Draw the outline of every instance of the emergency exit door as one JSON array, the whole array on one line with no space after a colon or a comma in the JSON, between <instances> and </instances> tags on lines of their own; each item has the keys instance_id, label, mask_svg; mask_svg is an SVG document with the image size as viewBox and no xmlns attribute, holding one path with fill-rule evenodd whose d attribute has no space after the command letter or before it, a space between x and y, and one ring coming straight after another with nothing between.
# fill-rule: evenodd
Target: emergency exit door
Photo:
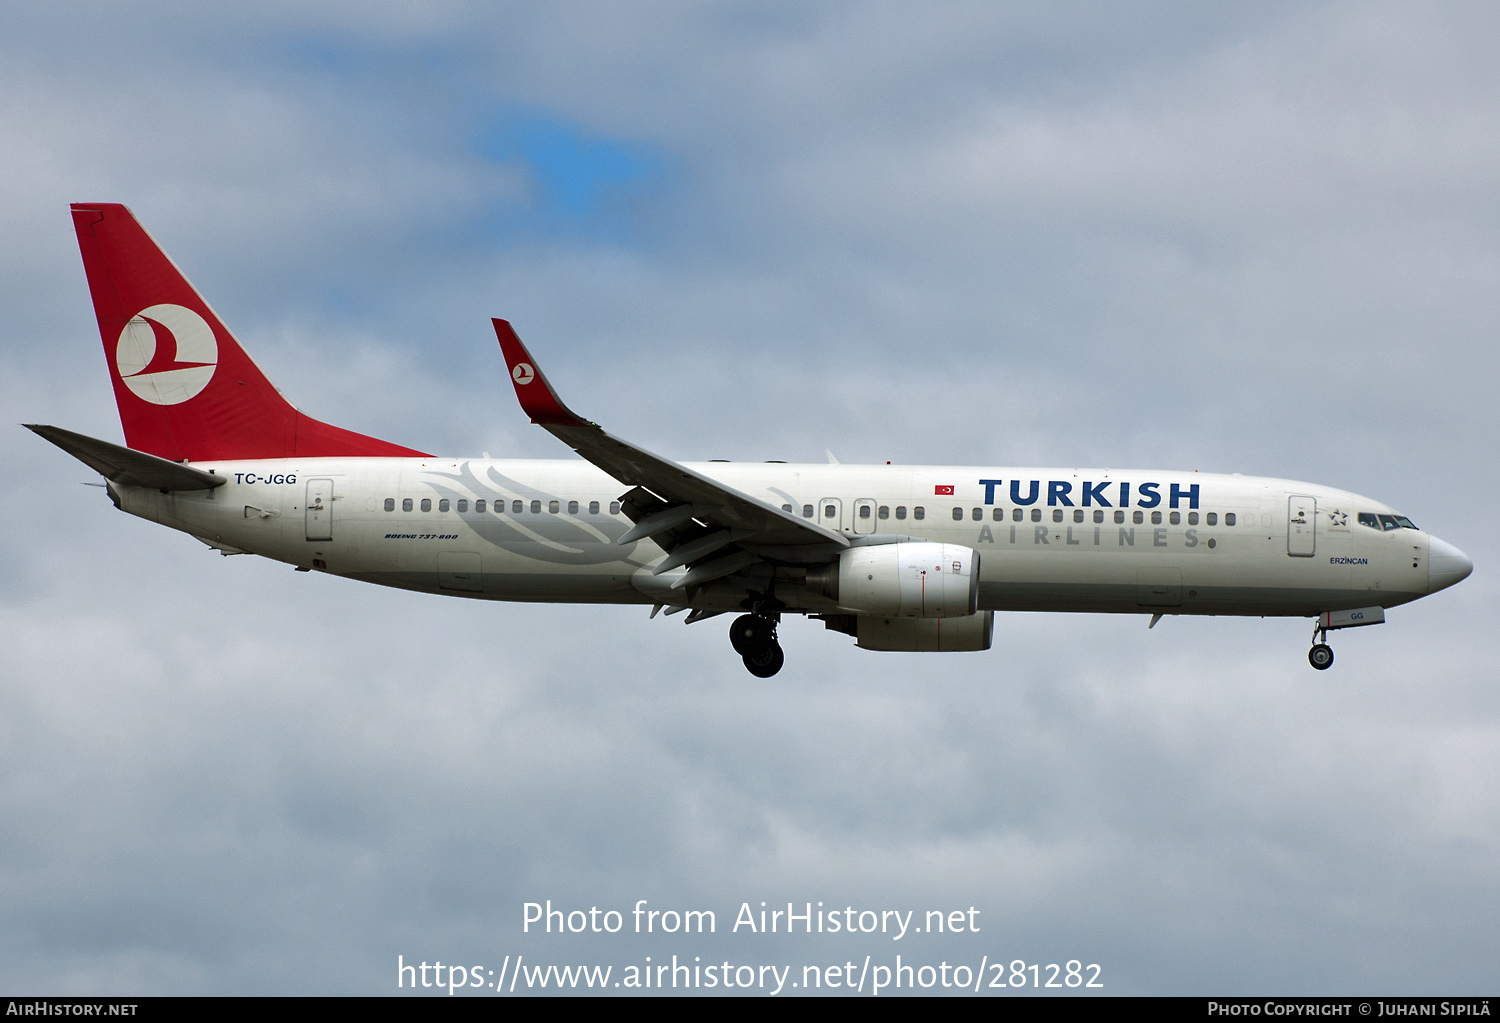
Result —
<instances>
[{"instance_id":1,"label":"emergency exit door","mask_svg":"<svg viewBox=\"0 0 1500 1023\"><path fill-rule=\"evenodd\" d=\"M824 498L820 500L817 520L820 525L835 532L843 530L846 526L842 519L842 500L834 498Z\"/></svg>"}]
</instances>

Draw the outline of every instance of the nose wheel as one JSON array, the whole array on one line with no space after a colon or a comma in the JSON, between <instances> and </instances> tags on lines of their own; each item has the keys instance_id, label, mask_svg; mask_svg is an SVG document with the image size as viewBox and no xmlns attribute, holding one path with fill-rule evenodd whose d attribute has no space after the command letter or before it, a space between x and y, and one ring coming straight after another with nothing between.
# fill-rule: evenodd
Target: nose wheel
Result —
<instances>
[{"instance_id":1,"label":"nose wheel","mask_svg":"<svg viewBox=\"0 0 1500 1023\"><path fill-rule=\"evenodd\" d=\"M1332 649L1326 642L1327 629L1320 627L1314 630L1313 638L1314 642L1308 654L1308 661L1315 670L1327 670L1334 662L1334 653Z\"/></svg>"},{"instance_id":2,"label":"nose wheel","mask_svg":"<svg viewBox=\"0 0 1500 1023\"><path fill-rule=\"evenodd\" d=\"M734 650L741 655L745 667L751 674L761 678L769 678L778 673L784 665L784 653L776 637L776 623L769 617L753 613L740 616L731 624L730 639Z\"/></svg>"}]
</instances>

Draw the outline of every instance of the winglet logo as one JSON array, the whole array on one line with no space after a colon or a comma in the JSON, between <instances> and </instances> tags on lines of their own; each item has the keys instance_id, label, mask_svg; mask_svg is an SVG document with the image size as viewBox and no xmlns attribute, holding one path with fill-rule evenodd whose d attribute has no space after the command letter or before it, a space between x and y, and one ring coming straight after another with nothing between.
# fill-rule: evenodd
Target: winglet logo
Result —
<instances>
[{"instance_id":1,"label":"winglet logo","mask_svg":"<svg viewBox=\"0 0 1500 1023\"><path fill-rule=\"evenodd\" d=\"M517 384L525 386L530 383L535 377L535 371L529 363L521 362L515 365L512 375Z\"/></svg>"},{"instance_id":2,"label":"winglet logo","mask_svg":"<svg viewBox=\"0 0 1500 1023\"><path fill-rule=\"evenodd\" d=\"M206 387L216 371L218 352L212 329L198 313L179 305L162 303L142 310L127 323L118 340L115 359L121 378L133 393L144 400L159 405L179 404L192 398Z\"/></svg>"}]
</instances>

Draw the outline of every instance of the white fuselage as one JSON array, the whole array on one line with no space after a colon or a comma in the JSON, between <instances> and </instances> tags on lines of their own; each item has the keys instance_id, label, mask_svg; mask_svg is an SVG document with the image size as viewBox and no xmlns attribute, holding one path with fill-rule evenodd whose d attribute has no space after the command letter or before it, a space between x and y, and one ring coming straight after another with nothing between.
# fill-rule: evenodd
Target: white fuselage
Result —
<instances>
[{"instance_id":1,"label":"white fuselage","mask_svg":"<svg viewBox=\"0 0 1500 1023\"><path fill-rule=\"evenodd\" d=\"M1419 529L1361 526L1359 516L1395 515L1385 504L1341 490L1285 480L1189 472L697 462L688 467L753 497L849 535L885 534L967 546L980 553L980 609L1309 616L1337 609L1402 604L1448 584L1429 580L1429 536ZM615 505L626 488L593 465L577 460L308 458L267 461L203 462L195 466L228 480L215 490L167 492L110 484L123 510L196 536L226 553L249 552L305 568L402 588L497 600L674 604L674 574L650 574L665 553L650 540L616 544L631 524ZM794 611L828 612L838 605L796 584L796 567L777 595ZM723 580L698 592L693 606L733 610L745 591Z\"/></svg>"}]
</instances>

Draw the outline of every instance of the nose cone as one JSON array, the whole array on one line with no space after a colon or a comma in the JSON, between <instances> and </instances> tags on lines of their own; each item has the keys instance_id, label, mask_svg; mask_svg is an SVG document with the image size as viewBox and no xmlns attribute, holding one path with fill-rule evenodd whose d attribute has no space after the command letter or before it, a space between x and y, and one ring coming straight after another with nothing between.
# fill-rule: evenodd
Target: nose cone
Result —
<instances>
[{"instance_id":1,"label":"nose cone","mask_svg":"<svg viewBox=\"0 0 1500 1023\"><path fill-rule=\"evenodd\" d=\"M1429 537L1429 593L1434 593L1460 582L1471 574L1473 567L1471 559L1456 547L1435 537Z\"/></svg>"}]
</instances>

